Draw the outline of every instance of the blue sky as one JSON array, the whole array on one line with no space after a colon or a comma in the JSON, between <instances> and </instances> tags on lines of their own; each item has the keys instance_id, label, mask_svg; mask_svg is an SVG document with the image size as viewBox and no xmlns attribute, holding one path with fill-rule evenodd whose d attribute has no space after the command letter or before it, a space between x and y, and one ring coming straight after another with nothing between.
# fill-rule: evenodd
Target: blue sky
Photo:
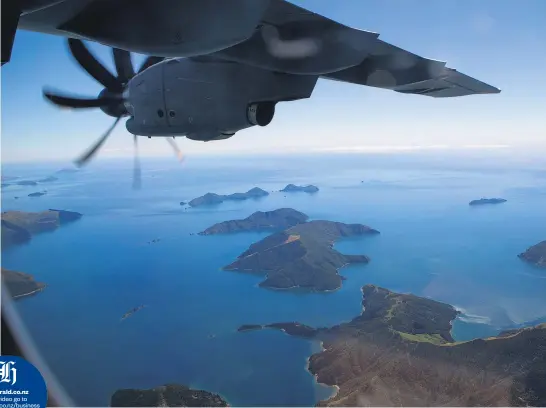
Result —
<instances>
[{"instance_id":1,"label":"blue sky","mask_svg":"<svg viewBox=\"0 0 546 408\"><path fill-rule=\"evenodd\" d=\"M546 90L546 55L544 51L546 42L546 0L342 0L300 0L295 3L352 27L379 32L381 39L426 57L447 61L448 66L503 89L501 94L436 99L323 80L319 81L311 99L279 104L273 121L268 127L245 129L229 140L206 144L178 138L181 149L190 154L213 153L334 150L340 151L383 150L394 151L418 148L481 146L536 150L546 148L546 125L544 106ZM56 109L42 99L42 86L48 86L85 95L97 95L102 87L80 70L68 54L65 40L59 37L20 31L17 35L11 62L2 68L2 161L69 159L77 155L95 140L114 120L99 111L72 112ZM102 157L132 155L132 137L121 123L101 152ZM164 139L141 139L141 155L173 155ZM109 67L113 67L109 49L94 43L91 48Z\"/></svg>"}]
</instances>

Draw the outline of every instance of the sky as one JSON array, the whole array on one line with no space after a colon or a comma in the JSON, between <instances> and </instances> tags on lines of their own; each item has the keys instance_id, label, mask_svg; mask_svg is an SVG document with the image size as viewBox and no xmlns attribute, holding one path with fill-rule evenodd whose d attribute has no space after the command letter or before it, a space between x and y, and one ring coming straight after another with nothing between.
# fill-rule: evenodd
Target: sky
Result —
<instances>
[{"instance_id":1,"label":"sky","mask_svg":"<svg viewBox=\"0 0 546 408\"><path fill-rule=\"evenodd\" d=\"M264 128L255 127L241 131L229 140L205 143L177 137L178 144L187 155L280 152L361 152L370 151L393 152L426 149L501 149L546 152L546 123L544 107L546 103L546 0L342 0L299 0L294 3L349 26L379 33L380 39L425 57L447 61L447 66L502 89L500 94L438 99L320 79L310 99L278 104L275 116L270 125ZM73 159L95 141L114 120L97 109L75 112L56 108L42 99L42 88L46 86L88 96L96 96L103 88L80 69L68 53L65 38L19 30L16 37L11 62L0 69L2 102L1 145L3 162L65 160ZM101 152L100 157L132 156L132 137L120 123ZM140 138L140 155L160 156L173 154L165 140ZM98 43L89 47L113 71L111 51ZM143 56L134 56L135 63L142 61Z\"/></svg>"}]
</instances>

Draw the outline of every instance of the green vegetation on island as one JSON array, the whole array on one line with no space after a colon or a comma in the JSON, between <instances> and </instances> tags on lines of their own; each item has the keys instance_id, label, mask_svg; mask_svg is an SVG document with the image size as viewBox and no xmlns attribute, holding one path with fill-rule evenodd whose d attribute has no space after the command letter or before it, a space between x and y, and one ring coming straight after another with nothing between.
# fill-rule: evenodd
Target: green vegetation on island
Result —
<instances>
[{"instance_id":1,"label":"green vegetation on island","mask_svg":"<svg viewBox=\"0 0 546 408\"><path fill-rule=\"evenodd\" d=\"M282 209L269 213L278 214L292 214L299 213L295 220L301 222L283 231L275 233L253 244L232 263L224 267L223 270L257 273L266 273L266 279L260 283L261 287L277 289L291 289L300 288L316 291L328 291L340 288L343 280L337 270L350 263L369 263L369 257L362 255L344 255L333 249L333 243L343 237L379 234L378 231L362 224L346 224L337 222L318 220L307 222L303 222L308 216L291 209ZM214 231L229 232L234 231L255 230L257 224L238 221L230 221L216 225L206 230L202 234L208 235ZM280 222L286 222L285 218L281 217Z\"/></svg>"},{"instance_id":2,"label":"green vegetation on island","mask_svg":"<svg viewBox=\"0 0 546 408\"><path fill-rule=\"evenodd\" d=\"M44 289L46 285L43 283L36 281L32 275L26 273L10 270L5 268L1 268L2 281L11 297L15 299L35 294Z\"/></svg>"},{"instance_id":3,"label":"green vegetation on island","mask_svg":"<svg viewBox=\"0 0 546 408\"><path fill-rule=\"evenodd\" d=\"M259 210L243 220L233 220L221 222L214 225L199 233L199 235L207 235L251 231L259 231L275 229L285 229L304 222L308 219L307 215L293 209L287 208L283 208L275 210L263 212Z\"/></svg>"},{"instance_id":4,"label":"green vegetation on island","mask_svg":"<svg viewBox=\"0 0 546 408\"><path fill-rule=\"evenodd\" d=\"M518 255L519 258L540 267L546 268L546 241L543 241L529 248L524 252Z\"/></svg>"},{"instance_id":5,"label":"green vegetation on island","mask_svg":"<svg viewBox=\"0 0 546 408\"><path fill-rule=\"evenodd\" d=\"M38 212L8 211L1 213L1 237L2 249L13 245L22 244L28 242L34 234L48 231L52 231L63 225L79 220L83 215L76 212L61 210L51 209L46 211Z\"/></svg>"},{"instance_id":6,"label":"green vegetation on island","mask_svg":"<svg viewBox=\"0 0 546 408\"><path fill-rule=\"evenodd\" d=\"M409 294L400 294L372 285L362 287L363 298L361 315L348 322L329 328L313 328L297 323L285 323L253 326L257 328L281 328L288 334L321 341L324 349L310 357L308 367L320 383L338 387L338 393L327 400L319 402L321 406L546 406L546 324L519 330L496 337L456 343L450 335L451 323L459 313L450 305Z\"/></svg>"},{"instance_id":7,"label":"green vegetation on island","mask_svg":"<svg viewBox=\"0 0 546 408\"><path fill-rule=\"evenodd\" d=\"M225 407L229 406L225 400L220 395L200 390L195 390L183 385L171 384L165 385L150 389L124 389L118 390L112 395L110 405L112 407Z\"/></svg>"},{"instance_id":8,"label":"green vegetation on island","mask_svg":"<svg viewBox=\"0 0 546 408\"><path fill-rule=\"evenodd\" d=\"M219 204L225 201L237 201L246 200L252 198L257 198L264 197L270 194L266 191L258 187L254 187L245 193L235 193L227 195L221 195L213 193L208 193L204 195L191 200L188 204L189 206L194 207Z\"/></svg>"}]
</instances>

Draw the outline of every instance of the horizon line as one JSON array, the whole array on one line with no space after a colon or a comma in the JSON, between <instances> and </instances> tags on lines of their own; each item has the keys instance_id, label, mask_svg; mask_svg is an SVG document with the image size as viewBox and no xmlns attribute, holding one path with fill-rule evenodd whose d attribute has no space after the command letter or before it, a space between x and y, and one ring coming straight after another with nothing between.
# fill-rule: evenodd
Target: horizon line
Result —
<instances>
[{"instance_id":1,"label":"horizon line","mask_svg":"<svg viewBox=\"0 0 546 408\"><path fill-rule=\"evenodd\" d=\"M461 145L435 144L433 145L380 145L334 146L299 148L287 148L283 150L248 150L196 151L184 154L186 158L195 157L219 156L230 157L247 156L252 155L261 157L266 156L298 155L343 154L356 154L369 155L376 154L389 155L439 152L437 151L458 153L465 152L511 150L526 151L537 154L536 148L546 148L546 144L534 145L533 146L500 144L467 144ZM74 157L40 158L25 158L10 160L2 153L1 164L48 163L68 162L72 164ZM104 155L97 157L97 160L132 159L132 154L124 155ZM138 154L141 159L172 157L172 153L163 153L159 154ZM123 151L132 152L132 149L112 149L112 151Z\"/></svg>"}]
</instances>

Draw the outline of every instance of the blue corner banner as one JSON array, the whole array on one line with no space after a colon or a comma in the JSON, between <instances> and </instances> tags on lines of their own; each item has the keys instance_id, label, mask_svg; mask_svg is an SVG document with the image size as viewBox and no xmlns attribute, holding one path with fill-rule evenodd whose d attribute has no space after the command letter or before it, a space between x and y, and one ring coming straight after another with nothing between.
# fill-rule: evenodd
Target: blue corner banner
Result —
<instances>
[{"instance_id":1,"label":"blue corner banner","mask_svg":"<svg viewBox=\"0 0 546 408\"><path fill-rule=\"evenodd\" d=\"M45 408L47 405L47 388L44 380L37 368L27 361L20 357L4 355L0 357L0 408Z\"/></svg>"}]
</instances>

